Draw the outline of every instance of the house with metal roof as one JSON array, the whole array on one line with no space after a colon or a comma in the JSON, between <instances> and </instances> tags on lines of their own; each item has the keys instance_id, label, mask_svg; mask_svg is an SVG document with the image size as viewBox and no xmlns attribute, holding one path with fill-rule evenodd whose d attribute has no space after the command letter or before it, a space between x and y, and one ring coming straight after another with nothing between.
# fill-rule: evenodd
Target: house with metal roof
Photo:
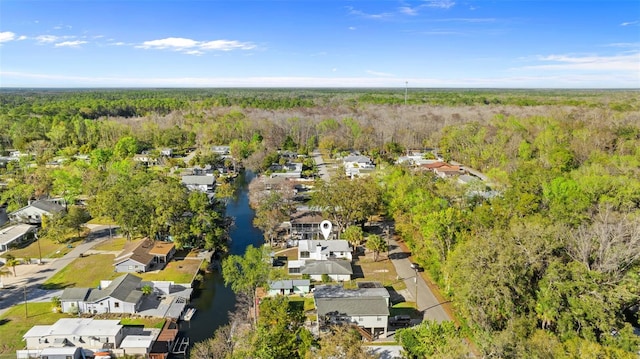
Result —
<instances>
[{"instance_id":1,"label":"house with metal roof","mask_svg":"<svg viewBox=\"0 0 640 359\"><path fill-rule=\"evenodd\" d=\"M123 328L119 320L100 320L89 318L64 318L51 325L38 325L34 326L24 334L23 338L26 342L26 347L31 350L38 349L43 349L53 347L80 347L90 349L111 349L119 347L124 337Z\"/></svg>"},{"instance_id":2,"label":"house with metal roof","mask_svg":"<svg viewBox=\"0 0 640 359\"><path fill-rule=\"evenodd\" d=\"M206 193L213 193L215 190L216 180L213 175L186 175L181 177L182 184L186 186L190 191L198 191Z\"/></svg>"},{"instance_id":3,"label":"house with metal roof","mask_svg":"<svg viewBox=\"0 0 640 359\"><path fill-rule=\"evenodd\" d=\"M18 244L24 242L33 238L36 227L32 225L28 224L19 224L0 229L0 252L4 252L8 250L10 246Z\"/></svg>"},{"instance_id":4,"label":"house with metal roof","mask_svg":"<svg viewBox=\"0 0 640 359\"><path fill-rule=\"evenodd\" d=\"M384 298L379 296L350 296L330 297L316 296L314 293L314 299L317 312L317 323L320 328L329 325L336 325L340 324L353 325L363 328L368 333L370 338L380 337L385 338L387 335L387 325L390 312L387 304Z\"/></svg>"},{"instance_id":5,"label":"house with metal roof","mask_svg":"<svg viewBox=\"0 0 640 359\"><path fill-rule=\"evenodd\" d=\"M324 274L328 275L333 281L350 281L353 271L350 261L345 259L328 259L326 260L308 260L304 262L304 266L301 267L300 274L304 274L309 275L310 278L317 281L321 281ZM292 261L289 261L291 265Z\"/></svg>"}]
</instances>

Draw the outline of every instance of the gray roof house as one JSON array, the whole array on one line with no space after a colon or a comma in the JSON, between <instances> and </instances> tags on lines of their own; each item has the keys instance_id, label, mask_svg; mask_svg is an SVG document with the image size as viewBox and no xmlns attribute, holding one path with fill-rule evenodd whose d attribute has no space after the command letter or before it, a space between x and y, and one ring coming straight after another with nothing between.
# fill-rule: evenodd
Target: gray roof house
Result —
<instances>
[{"instance_id":1,"label":"gray roof house","mask_svg":"<svg viewBox=\"0 0 640 359\"><path fill-rule=\"evenodd\" d=\"M15 223L22 223L38 225L42 223L42 216L51 216L64 210L64 207L52 201L44 200L39 200L32 202L28 205L8 214L10 220Z\"/></svg>"},{"instance_id":2,"label":"gray roof house","mask_svg":"<svg viewBox=\"0 0 640 359\"><path fill-rule=\"evenodd\" d=\"M273 281L269 283L268 296L274 296L280 294L280 295L299 294L303 295L310 292L310 280L294 280L289 279L285 280Z\"/></svg>"},{"instance_id":3,"label":"gray roof house","mask_svg":"<svg viewBox=\"0 0 640 359\"><path fill-rule=\"evenodd\" d=\"M80 288L68 288L64 290L60 298L62 305L63 312L70 313L89 313L93 314L104 313L124 313L133 314L138 311L143 294L140 288L142 279L131 274L126 274L115 279L107 286L102 289Z\"/></svg>"},{"instance_id":4,"label":"gray roof house","mask_svg":"<svg viewBox=\"0 0 640 359\"><path fill-rule=\"evenodd\" d=\"M206 193L210 193L214 192L216 180L214 176L206 175L185 175L187 176L182 176L181 180L182 184L186 186L189 190L194 191L200 191Z\"/></svg>"},{"instance_id":5,"label":"gray roof house","mask_svg":"<svg viewBox=\"0 0 640 359\"><path fill-rule=\"evenodd\" d=\"M8 250L12 244L18 244L28 239L33 238L35 229L36 227L32 225L28 224L19 224L0 229L0 252L4 252Z\"/></svg>"},{"instance_id":6,"label":"gray roof house","mask_svg":"<svg viewBox=\"0 0 640 359\"><path fill-rule=\"evenodd\" d=\"M317 285L314 290L314 298L351 298L374 297L380 297L384 298L387 306L390 306L390 295L387 289L383 287L381 283L377 282L359 282L358 284L359 288L355 289L345 289L344 287L337 285ZM362 288L361 284L368 285Z\"/></svg>"},{"instance_id":7,"label":"gray roof house","mask_svg":"<svg viewBox=\"0 0 640 359\"><path fill-rule=\"evenodd\" d=\"M308 260L304 262L304 266L300 269L300 274L308 274L311 279L321 281L323 273L327 275L334 281L347 281L351 280L351 275L353 274L353 270L349 260L341 259L329 259L327 260ZM290 264L295 261L289 261Z\"/></svg>"},{"instance_id":8,"label":"gray roof house","mask_svg":"<svg viewBox=\"0 0 640 359\"><path fill-rule=\"evenodd\" d=\"M389 304L388 299L389 295L385 288L366 288L375 290L361 290L365 288L360 288L356 290L347 290L341 287L333 286L318 286L314 292L314 299L317 310L318 320L318 326L322 326L330 324L352 324L364 329L367 337L371 339L380 336L384 338L387 334L387 326L389 315Z\"/></svg>"}]
</instances>

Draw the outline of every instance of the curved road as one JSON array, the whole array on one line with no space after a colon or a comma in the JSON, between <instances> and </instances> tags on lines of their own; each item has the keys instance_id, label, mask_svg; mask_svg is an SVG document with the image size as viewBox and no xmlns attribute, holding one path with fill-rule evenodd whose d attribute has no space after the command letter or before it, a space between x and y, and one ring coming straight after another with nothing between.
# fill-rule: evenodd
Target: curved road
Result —
<instances>
[{"instance_id":1,"label":"curved road","mask_svg":"<svg viewBox=\"0 0 640 359\"><path fill-rule=\"evenodd\" d=\"M26 292L27 302L45 302L50 301L53 296L59 296L63 290L47 290L40 288L40 285L54 275L82 253L86 252L92 247L110 237L109 232L109 226L99 225L89 225L90 232L86 239L63 257L49 261L43 261L43 265L33 264L25 264L16 266L16 270L17 276L6 276L1 279L6 287L0 290L0 315L7 311L10 307L24 302Z\"/></svg>"}]
</instances>

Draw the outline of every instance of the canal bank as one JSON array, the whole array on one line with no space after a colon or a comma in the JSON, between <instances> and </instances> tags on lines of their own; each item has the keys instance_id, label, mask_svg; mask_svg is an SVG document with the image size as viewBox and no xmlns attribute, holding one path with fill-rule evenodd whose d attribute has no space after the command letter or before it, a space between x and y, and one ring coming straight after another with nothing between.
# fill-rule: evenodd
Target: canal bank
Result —
<instances>
[{"instance_id":1,"label":"canal bank","mask_svg":"<svg viewBox=\"0 0 640 359\"><path fill-rule=\"evenodd\" d=\"M235 295L231 289L225 286L220 270L215 270L211 273L207 274L197 290L195 297L191 299L191 305L197 309L195 314L191 321L183 323L181 327L181 334L189 338L192 344L212 337L216 329L229 323L228 312L233 310L236 302ZM236 197L227 202L226 214L234 219L234 225L230 232L230 239L229 254L243 255L248 245L258 246L263 244L263 236L261 231L253 226L253 219L256 213L249 207L248 185L254 176L252 172L246 172L236 178L238 188Z\"/></svg>"}]
</instances>

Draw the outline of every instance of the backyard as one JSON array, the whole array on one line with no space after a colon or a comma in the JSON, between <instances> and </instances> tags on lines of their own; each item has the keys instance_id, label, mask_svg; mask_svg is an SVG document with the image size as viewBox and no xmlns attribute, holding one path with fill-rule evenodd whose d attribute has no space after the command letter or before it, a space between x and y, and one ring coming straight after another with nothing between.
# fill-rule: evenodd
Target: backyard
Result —
<instances>
[{"instance_id":1,"label":"backyard","mask_svg":"<svg viewBox=\"0 0 640 359\"><path fill-rule=\"evenodd\" d=\"M202 262L201 260L193 259L185 259L183 260L176 260L169 262L165 268L159 271L148 272L139 274L144 281L172 281L176 283L191 283L194 278L197 274L201 266Z\"/></svg>"}]
</instances>

